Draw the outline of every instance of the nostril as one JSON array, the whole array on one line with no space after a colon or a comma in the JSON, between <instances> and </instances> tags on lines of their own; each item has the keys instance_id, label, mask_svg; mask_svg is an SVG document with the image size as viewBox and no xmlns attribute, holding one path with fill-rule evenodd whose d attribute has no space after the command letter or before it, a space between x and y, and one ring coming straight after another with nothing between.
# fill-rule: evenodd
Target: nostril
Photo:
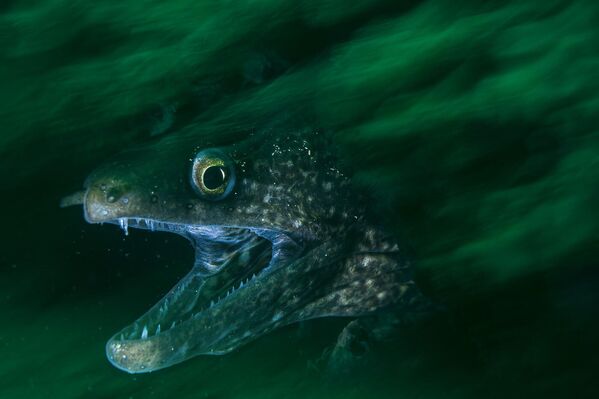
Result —
<instances>
[{"instance_id":1,"label":"nostril","mask_svg":"<svg viewBox=\"0 0 599 399\"><path fill-rule=\"evenodd\" d=\"M90 181L90 186L86 191L84 208L86 220L94 223L109 220L113 220L127 211L132 204L132 198L127 184L119 180L107 178L102 180Z\"/></svg>"},{"instance_id":2,"label":"nostril","mask_svg":"<svg viewBox=\"0 0 599 399\"><path fill-rule=\"evenodd\" d=\"M115 203L122 195L122 193L118 190L113 188L113 189L108 190L108 192L106 192L106 201L109 203Z\"/></svg>"}]
</instances>

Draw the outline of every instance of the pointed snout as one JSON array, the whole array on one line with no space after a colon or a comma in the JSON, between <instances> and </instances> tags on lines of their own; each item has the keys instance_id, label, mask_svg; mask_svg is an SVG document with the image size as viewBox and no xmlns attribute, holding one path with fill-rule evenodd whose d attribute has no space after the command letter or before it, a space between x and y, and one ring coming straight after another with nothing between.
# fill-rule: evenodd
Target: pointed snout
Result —
<instances>
[{"instance_id":1,"label":"pointed snout","mask_svg":"<svg viewBox=\"0 0 599 399\"><path fill-rule=\"evenodd\" d=\"M111 178L106 179L100 179L87 182L87 189L83 201L85 218L90 223L98 223L106 221L114 220L122 216L131 214L131 208L133 204L133 199L128 189L127 184L117 179Z\"/></svg>"}]
</instances>

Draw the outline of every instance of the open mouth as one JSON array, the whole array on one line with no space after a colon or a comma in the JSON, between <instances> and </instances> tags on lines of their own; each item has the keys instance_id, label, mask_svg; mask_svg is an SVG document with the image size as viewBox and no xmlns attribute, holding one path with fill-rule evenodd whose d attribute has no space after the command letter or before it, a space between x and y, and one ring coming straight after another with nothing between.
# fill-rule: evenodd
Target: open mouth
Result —
<instances>
[{"instance_id":1,"label":"open mouth","mask_svg":"<svg viewBox=\"0 0 599 399\"><path fill-rule=\"evenodd\" d=\"M135 228L176 233L187 238L195 249L195 262L191 271L182 279L157 303L142 316L113 336L107 344L107 356L114 365L129 372L144 372L146 368L156 369L168 366L185 354L175 352L190 349L178 347L175 342L183 341L182 334L198 334L198 325L209 324L206 319L216 318L221 311L261 281L264 277L300 255L304 249L303 243L284 232L259 228L231 226L198 226L166 222L143 218L120 218L109 222L120 225L127 235L129 228ZM147 357L152 350L159 359L159 365L146 361L147 365L142 365L134 371L129 365L137 362L134 357ZM168 346L173 353L167 356L163 353ZM219 352L206 351L215 354Z\"/></svg>"}]
</instances>

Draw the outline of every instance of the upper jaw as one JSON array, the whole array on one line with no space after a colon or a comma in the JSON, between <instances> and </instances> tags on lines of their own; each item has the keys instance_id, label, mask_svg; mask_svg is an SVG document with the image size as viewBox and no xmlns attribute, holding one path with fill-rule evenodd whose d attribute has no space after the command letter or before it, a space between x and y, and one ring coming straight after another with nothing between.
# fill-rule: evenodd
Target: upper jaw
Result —
<instances>
[{"instance_id":1,"label":"upper jaw","mask_svg":"<svg viewBox=\"0 0 599 399\"><path fill-rule=\"evenodd\" d=\"M127 236L130 228L154 231L170 232L178 234L190 240L196 250L203 250L202 246L211 241L228 242L233 242L240 239L239 235L243 232L249 233L271 242L273 251L273 257L277 255L279 263L283 260L282 257L286 257L291 255L302 249L308 243L300 235L272 228L221 224L223 225L206 225L188 224L176 222L155 220L151 218L137 217L121 217L96 223L107 223L119 225ZM270 266L274 266L273 262Z\"/></svg>"}]
</instances>

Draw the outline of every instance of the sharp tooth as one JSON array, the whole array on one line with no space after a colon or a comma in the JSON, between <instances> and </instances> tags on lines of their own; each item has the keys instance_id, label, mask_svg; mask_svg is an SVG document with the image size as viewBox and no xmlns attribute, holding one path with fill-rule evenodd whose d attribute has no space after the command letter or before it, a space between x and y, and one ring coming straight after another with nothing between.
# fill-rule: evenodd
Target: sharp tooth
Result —
<instances>
[{"instance_id":1,"label":"sharp tooth","mask_svg":"<svg viewBox=\"0 0 599 399\"><path fill-rule=\"evenodd\" d=\"M173 328L176 326L176 321L173 321L170 328L172 329Z\"/></svg>"},{"instance_id":2,"label":"sharp tooth","mask_svg":"<svg viewBox=\"0 0 599 399\"><path fill-rule=\"evenodd\" d=\"M148 335L148 330L146 325L145 324L143 330L141 334L141 339L147 339Z\"/></svg>"},{"instance_id":3,"label":"sharp tooth","mask_svg":"<svg viewBox=\"0 0 599 399\"><path fill-rule=\"evenodd\" d=\"M215 302L214 304L214 300L211 300L210 307L214 306Z\"/></svg>"},{"instance_id":4,"label":"sharp tooth","mask_svg":"<svg viewBox=\"0 0 599 399\"><path fill-rule=\"evenodd\" d=\"M243 281L241 281L238 288L242 288L244 284Z\"/></svg>"},{"instance_id":5,"label":"sharp tooth","mask_svg":"<svg viewBox=\"0 0 599 399\"><path fill-rule=\"evenodd\" d=\"M155 335L158 335L160 333L161 329L161 327L159 323L156 329Z\"/></svg>"},{"instance_id":6,"label":"sharp tooth","mask_svg":"<svg viewBox=\"0 0 599 399\"><path fill-rule=\"evenodd\" d=\"M120 226L125 233L125 235L128 235L128 220L125 218L119 218L119 222Z\"/></svg>"}]
</instances>

